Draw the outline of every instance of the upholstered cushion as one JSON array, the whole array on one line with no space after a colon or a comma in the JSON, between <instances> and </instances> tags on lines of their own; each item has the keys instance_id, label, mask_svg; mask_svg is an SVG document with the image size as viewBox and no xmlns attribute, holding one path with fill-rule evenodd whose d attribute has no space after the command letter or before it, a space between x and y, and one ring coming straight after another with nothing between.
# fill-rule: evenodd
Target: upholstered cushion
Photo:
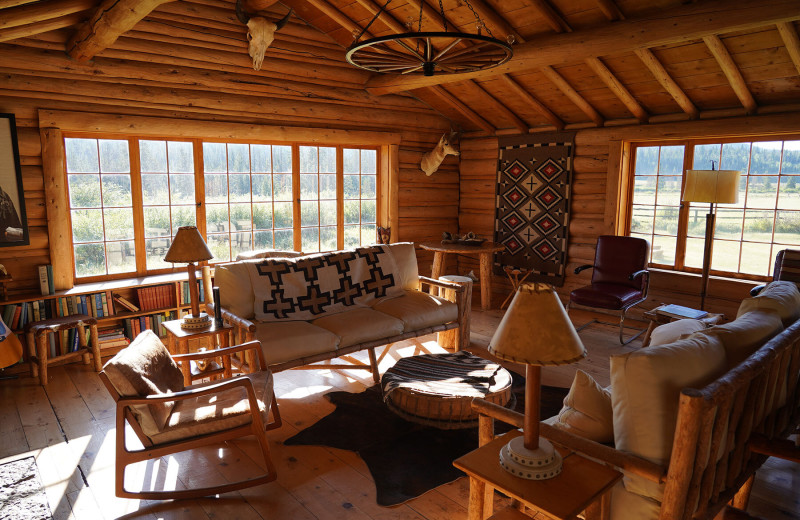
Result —
<instances>
[{"instance_id":1,"label":"upholstered cushion","mask_svg":"<svg viewBox=\"0 0 800 520\"><path fill-rule=\"evenodd\" d=\"M305 321L291 321L286 320L278 322L258 322L254 338L261 341L265 362L269 365L295 360L323 353L335 352L339 342L339 337L329 331Z\"/></svg>"},{"instance_id":2,"label":"upholstered cushion","mask_svg":"<svg viewBox=\"0 0 800 520\"><path fill-rule=\"evenodd\" d=\"M200 435L213 433L233 428L251 423L250 405L246 389L239 387L216 393L179 401L175 405L164 428L159 432L148 435L154 443L163 443L186 439ZM263 424L267 424L269 407L273 396L273 380L272 373L268 371L261 371L241 376L250 380L253 386ZM188 390L220 383L217 380L187 387Z\"/></svg>"},{"instance_id":3,"label":"upholstered cushion","mask_svg":"<svg viewBox=\"0 0 800 520\"><path fill-rule=\"evenodd\" d=\"M800 292L795 283L786 281L774 281L761 291L756 297L748 298L742 301L737 314L737 318L748 312L755 310L775 310L783 321L784 326L787 326L800 317Z\"/></svg>"},{"instance_id":4,"label":"upholstered cushion","mask_svg":"<svg viewBox=\"0 0 800 520\"><path fill-rule=\"evenodd\" d=\"M610 518L617 520L656 520L659 518L661 506L660 502L631 492L626 489L623 482L619 482L611 489L611 513Z\"/></svg>"},{"instance_id":5,"label":"upholstered cushion","mask_svg":"<svg viewBox=\"0 0 800 520\"><path fill-rule=\"evenodd\" d=\"M417 291L405 291L405 295L374 304L373 309L401 320L404 324L404 332L414 331L451 322L457 320L458 308L456 304L441 298Z\"/></svg>"},{"instance_id":6,"label":"upholstered cushion","mask_svg":"<svg viewBox=\"0 0 800 520\"><path fill-rule=\"evenodd\" d=\"M301 252L290 250L262 249L261 250L257 250L238 253L235 259L236 261L257 259L270 258L289 258L301 256L304 254Z\"/></svg>"},{"instance_id":7,"label":"upholstered cushion","mask_svg":"<svg viewBox=\"0 0 800 520\"><path fill-rule=\"evenodd\" d=\"M739 316L735 321L709 328L702 332L704 334L717 336L725 347L728 367L731 368L739 364L770 339L784 329L779 315L774 310L754 310Z\"/></svg>"},{"instance_id":8,"label":"upholstered cushion","mask_svg":"<svg viewBox=\"0 0 800 520\"><path fill-rule=\"evenodd\" d=\"M628 286L639 291L643 289L643 278L630 280L629 276L634 273L645 268L648 260L649 244L645 239L625 236L604 235L598 237L591 280L592 284L605 283Z\"/></svg>"},{"instance_id":9,"label":"upholstered cushion","mask_svg":"<svg viewBox=\"0 0 800 520\"><path fill-rule=\"evenodd\" d=\"M655 328L652 332L649 345L654 346L671 343L678 340L681 336L706 329L706 324L699 320L691 319L681 319L668 323L664 324Z\"/></svg>"},{"instance_id":10,"label":"upholstered cushion","mask_svg":"<svg viewBox=\"0 0 800 520\"><path fill-rule=\"evenodd\" d=\"M615 447L619 450L629 452L661 464L667 464L670 458L681 390L686 387L701 388L723 374L727 367L724 346L718 337L701 334L696 334L669 344L645 348L626 354L611 357L611 395L612 399ZM625 475L625 485L628 490L660 500L663 494L663 486L653 483L642 478Z\"/></svg>"},{"instance_id":11,"label":"upholstered cushion","mask_svg":"<svg viewBox=\"0 0 800 520\"><path fill-rule=\"evenodd\" d=\"M613 426L613 418L610 391L602 387L588 374L578 369L568 394L564 399L564 405L554 421L549 422L554 426L579 436L602 443L609 443L614 441Z\"/></svg>"},{"instance_id":12,"label":"upholstered cushion","mask_svg":"<svg viewBox=\"0 0 800 520\"><path fill-rule=\"evenodd\" d=\"M615 310L619 310L626 307L642 298L642 292L639 290L626 285L619 285L607 283L592 283L591 285L577 289L571 292L570 300L576 304L598 308L602 308Z\"/></svg>"},{"instance_id":13,"label":"upholstered cushion","mask_svg":"<svg viewBox=\"0 0 800 520\"><path fill-rule=\"evenodd\" d=\"M396 318L369 308L357 307L346 311L314 320L312 324L327 330L340 337L338 348L345 347L357 344L389 337L403 332L404 323Z\"/></svg>"},{"instance_id":14,"label":"upholstered cushion","mask_svg":"<svg viewBox=\"0 0 800 520\"><path fill-rule=\"evenodd\" d=\"M390 251L397 265L400 280L399 281L401 287L406 290L414 290L418 288L419 284L419 274L416 253L414 244L410 242L402 242L390 244L384 247Z\"/></svg>"},{"instance_id":15,"label":"upholstered cushion","mask_svg":"<svg viewBox=\"0 0 800 520\"><path fill-rule=\"evenodd\" d=\"M159 338L150 330L146 330L137 336L131 344L122 350L106 363L103 370L118 393L123 397L159 395L183 390L183 377L182 373ZM145 432L155 432L163 427L174 405L173 402L134 406L132 411Z\"/></svg>"},{"instance_id":16,"label":"upholstered cushion","mask_svg":"<svg viewBox=\"0 0 800 520\"><path fill-rule=\"evenodd\" d=\"M214 283L220 290L220 298L222 307L240 317L251 320L254 316L253 302L254 297L248 269L245 262L237 262L219 265L215 266Z\"/></svg>"}]
</instances>

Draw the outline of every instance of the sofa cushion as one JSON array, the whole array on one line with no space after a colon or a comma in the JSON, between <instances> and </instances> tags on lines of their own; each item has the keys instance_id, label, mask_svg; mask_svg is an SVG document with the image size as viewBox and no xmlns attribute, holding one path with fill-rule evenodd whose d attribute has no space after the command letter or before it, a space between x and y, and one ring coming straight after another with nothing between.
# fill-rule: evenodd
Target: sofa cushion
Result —
<instances>
[{"instance_id":1,"label":"sofa cushion","mask_svg":"<svg viewBox=\"0 0 800 520\"><path fill-rule=\"evenodd\" d=\"M255 297L253 311L257 319L265 321L292 320L308 320L343 311L348 307L355 305L367 306L375 300L402 295L397 267L392 255L380 245L342 251L309 255L295 258L267 259L254 263L246 263Z\"/></svg>"},{"instance_id":2,"label":"sofa cushion","mask_svg":"<svg viewBox=\"0 0 800 520\"><path fill-rule=\"evenodd\" d=\"M629 452L660 464L667 464L670 459L681 389L688 387L702 388L724 373L727 367L724 346L718 337L701 334L696 334L669 344L645 348L629 353L611 357L610 362L614 436L616 449ZM624 482L628 490L660 501L663 494L663 486L639 477L626 475Z\"/></svg>"},{"instance_id":3,"label":"sofa cushion","mask_svg":"<svg viewBox=\"0 0 800 520\"><path fill-rule=\"evenodd\" d=\"M693 319L681 319L668 323L664 324L653 329L650 340L649 346L654 346L671 343L678 340L681 336L706 329L706 324L699 320Z\"/></svg>"},{"instance_id":4,"label":"sofa cushion","mask_svg":"<svg viewBox=\"0 0 800 520\"><path fill-rule=\"evenodd\" d=\"M238 253L235 259L237 261L270 258L289 258L301 256L304 254L298 251L290 250L262 249L261 250L257 250L242 252Z\"/></svg>"},{"instance_id":5,"label":"sofa cushion","mask_svg":"<svg viewBox=\"0 0 800 520\"><path fill-rule=\"evenodd\" d=\"M238 387L221 392L178 401L172 411L164 428L160 431L149 436L154 443L162 443L186 439L200 435L209 434L249 424L252 420L247 392L244 388ZM251 381L258 404L263 424L268 423L268 413L273 395L273 375L268 370L242 375ZM189 390L220 383L218 380L186 387Z\"/></svg>"},{"instance_id":6,"label":"sofa cushion","mask_svg":"<svg viewBox=\"0 0 800 520\"><path fill-rule=\"evenodd\" d=\"M372 308L377 311L395 317L404 323L404 333L447 323L457 320L458 309L457 304L429 294L417 291L406 291L403 295L399 297L375 303Z\"/></svg>"},{"instance_id":7,"label":"sofa cushion","mask_svg":"<svg viewBox=\"0 0 800 520\"><path fill-rule=\"evenodd\" d=\"M261 341L265 361L267 365L271 365L304 358L318 354L335 352L340 338L331 332L304 321L290 321L286 320L279 322L258 322L256 327L255 338Z\"/></svg>"},{"instance_id":8,"label":"sofa cushion","mask_svg":"<svg viewBox=\"0 0 800 520\"><path fill-rule=\"evenodd\" d=\"M184 389L182 372L156 334L149 330L145 330L137 336L131 344L122 350L106 363L103 369L109 380L120 395L126 397L137 396L160 395L178 391ZM164 426L174 406L174 402L132 406L133 412L146 434L157 432Z\"/></svg>"},{"instance_id":9,"label":"sofa cushion","mask_svg":"<svg viewBox=\"0 0 800 520\"><path fill-rule=\"evenodd\" d=\"M407 242L395 243L383 246L390 251L397 265L400 280L399 282L401 287L406 290L414 290L419 288L419 274L415 247L413 243Z\"/></svg>"},{"instance_id":10,"label":"sofa cushion","mask_svg":"<svg viewBox=\"0 0 800 520\"><path fill-rule=\"evenodd\" d=\"M357 307L346 311L314 320L312 324L332 332L340 338L338 348L346 347L357 344L389 337L403 332L404 323L396 318L369 308Z\"/></svg>"},{"instance_id":11,"label":"sofa cushion","mask_svg":"<svg viewBox=\"0 0 800 520\"><path fill-rule=\"evenodd\" d=\"M726 352L728 367L732 368L743 361L770 339L783 330L783 324L777 312L770 310L754 310L741 315L734 321L706 329L701 333L716 336L721 340Z\"/></svg>"},{"instance_id":12,"label":"sofa cushion","mask_svg":"<svg viewBox=\"0 0 800 520\"><path fill-rule=\"evenodd\" d=\"M216 265L214 273L214 285L220 288L220 299L222 307L236 315L245 319L252 319L254 315L253 307L254 303L254 294L246 262L238 262Z\"/></svg>"},{"instance_id":13,"label":"sofa cushion","mask_svg":"<svg viewBox=\"0 0 800 520\"><path fill-rule=\"evenodd\" d=\"M610 518L617 520L625 520L629 519L642 520L656 520L659 518L661 506L660 502L631 492L626 489L623 482L618 482L611 490L611 513Z\"/></svg>"},{"instance_id":14,"label":"sofa cushion","mask_svg":"<svg viewBox=\"0 0 800 520\"><path fill-rule=\"evenodd\" d=\"M614 441L613 426L613 417L610 391L601 387L589 374L577 369L571 388L564 400L564 405L554 421L548 421L552 426L600 443L610 443Z\"/></svg>"},{"instance_id":15,"label":"sofa cushion","mask_svg":"<svg viewBox=\"0 0 800 520\"><path fill-rule=\"evenodd\" d=\"M796 320L800 315L800 292L795 283L787 281L774 281L766 286L756 297L748 298L742 301L737 314L737 318L748 312L755 310L773 310L777 312L783 322L784 326L787 326Z\"/></svg>"}]
</instances>

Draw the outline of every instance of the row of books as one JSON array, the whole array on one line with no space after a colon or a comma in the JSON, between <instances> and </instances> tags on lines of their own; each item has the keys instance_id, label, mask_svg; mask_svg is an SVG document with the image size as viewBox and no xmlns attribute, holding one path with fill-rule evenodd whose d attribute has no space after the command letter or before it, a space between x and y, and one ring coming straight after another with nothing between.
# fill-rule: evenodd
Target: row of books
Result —
<instances>
[{"instance_id":1,"label":"row of books","mask_svg":"<svg viewBox=\"0 0 800 520\"><path fill-rule=\"evenodd\" d=\"M145 330L151 330L159 336L163 336L164 332L161 326L162 322L173 320L178 318L178 313L175 311L168 311L170 312L157 313L150 315L124 319L123 324L124 336L130 340L132 340L140 333Z\"/></svg>"},{"instance_id":2,"label":"row of books","mask_svg":"<svg viewBox=\"0 0 800 520\"><path fill-rule=\"evenodd\" d=\"M136 289L138 304L141 310L145 311L175 307L175 296L174 289L172 284L159 285L146 287L141 287Z\"/></svg>"},{"instance_id":3,"label":"row of books","mask_svg":"<svg viewBox=\"0 0 800 520\"><path fill-rule=\"evenodd\" d=\"M57 356L75 352L79 348L79 336L77 327L72 329L61 331L58 334L54 333L46 335L49 342L49 356L51 359ZM90 331L88 327L84 329L87 340L87 345L90 338Z\"/></svg>"},{"instance_id":4,"label":"row of books","mask_svg":"<svg viewBox=\"0 0 800 520\"><path fill-rule=\"evenodd\" d=\"M188 281L182 281L181 284L181 305L189 305L191 302L189 289L190 285ZM204 303L205 301L204 286L199 279L197 282L198 288L199 302Z\"/></svg>"},{"instance_id":5,"label":"row of books","mask_svg":"<svg viewBox=\"0 0 800 520\"><path fill-rule=\"evenodd\" d=\"M106 348L124 347L130 344L131 339L126 336L124 327L120 326L113 326L100 329L98 329L98 343L101 349Z\"/></svg>"},{"instance_id":6,"label":"row of books","mask_svg":"<svg viewBox=\"0 0 800 520\"><path fill-rule=\"evenodd\" d=\"M101 317L110 315L106 294L104 292L75 296L65 296L57 298L38 300L7 305L3 307L2 313L3 321L13 330L20 330L29 322L77 314L84 314L96 317Z\"/></svg>"}]
</instances>

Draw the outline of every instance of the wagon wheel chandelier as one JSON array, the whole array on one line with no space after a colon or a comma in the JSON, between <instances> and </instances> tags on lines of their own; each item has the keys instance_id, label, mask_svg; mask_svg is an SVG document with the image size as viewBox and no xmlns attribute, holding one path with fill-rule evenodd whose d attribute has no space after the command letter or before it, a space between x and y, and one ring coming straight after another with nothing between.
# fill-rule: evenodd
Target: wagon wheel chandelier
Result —
<instances>
[{"instance_id":1,"label":"wagon wheel chandelier","mask_svg":"<svg viewBox=\"0 0 800 520\"><path fill-rule=\"evenodd\" d=\"M417 31L372 38L359 42L363 35L386 8L392 0L387 0L360 34L356 35L354 41L347 50L346 58L349 63L357 67L378 73L417 74L431 77L435 73L454 74L488 69L504 63L512 57L513 53L511 46L514 37L510 36L508 43L493 37L491 31L481 19L468 0L464 0L476 19L477 34L448 31L442 0L439 1L441 20L444 31L430 32L422 30L422 20L424 0L419 0L420 8ZM490 36L480 35L482 27Z\"/></svg>"}]
</instances>

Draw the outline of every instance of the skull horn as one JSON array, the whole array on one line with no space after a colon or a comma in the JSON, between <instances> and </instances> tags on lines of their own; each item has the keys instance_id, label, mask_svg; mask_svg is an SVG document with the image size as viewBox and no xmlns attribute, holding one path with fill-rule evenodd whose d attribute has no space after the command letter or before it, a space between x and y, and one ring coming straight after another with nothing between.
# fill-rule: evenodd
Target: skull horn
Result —
<instances>
[{"instance_id":1,"label":"skull horn","mask_svg":"<svg viewBox=\"0 0 800 520\"><path fill-rule=\"evenodd\" d=\"M290 8L290 10L285 17L284 17L276 22L275 21L276 27L276 31L280 30L281 29L285 26L291 16L293 12L293 8ZM238 6L238 2L242 0L237 0L237 4Z\"/></svg>"},{"instance_id":2,"label":"skull horn","mask_svg":"<svg viewBox=\"0 0 800 520\"><path fill-rule=\"evenodd\" d=\"M236 0L235 8L235 12L237 17L242 24L247 25L250 19L250 16L244 10L242 6L242 0Z\"/></svg>"}]
</instances>

